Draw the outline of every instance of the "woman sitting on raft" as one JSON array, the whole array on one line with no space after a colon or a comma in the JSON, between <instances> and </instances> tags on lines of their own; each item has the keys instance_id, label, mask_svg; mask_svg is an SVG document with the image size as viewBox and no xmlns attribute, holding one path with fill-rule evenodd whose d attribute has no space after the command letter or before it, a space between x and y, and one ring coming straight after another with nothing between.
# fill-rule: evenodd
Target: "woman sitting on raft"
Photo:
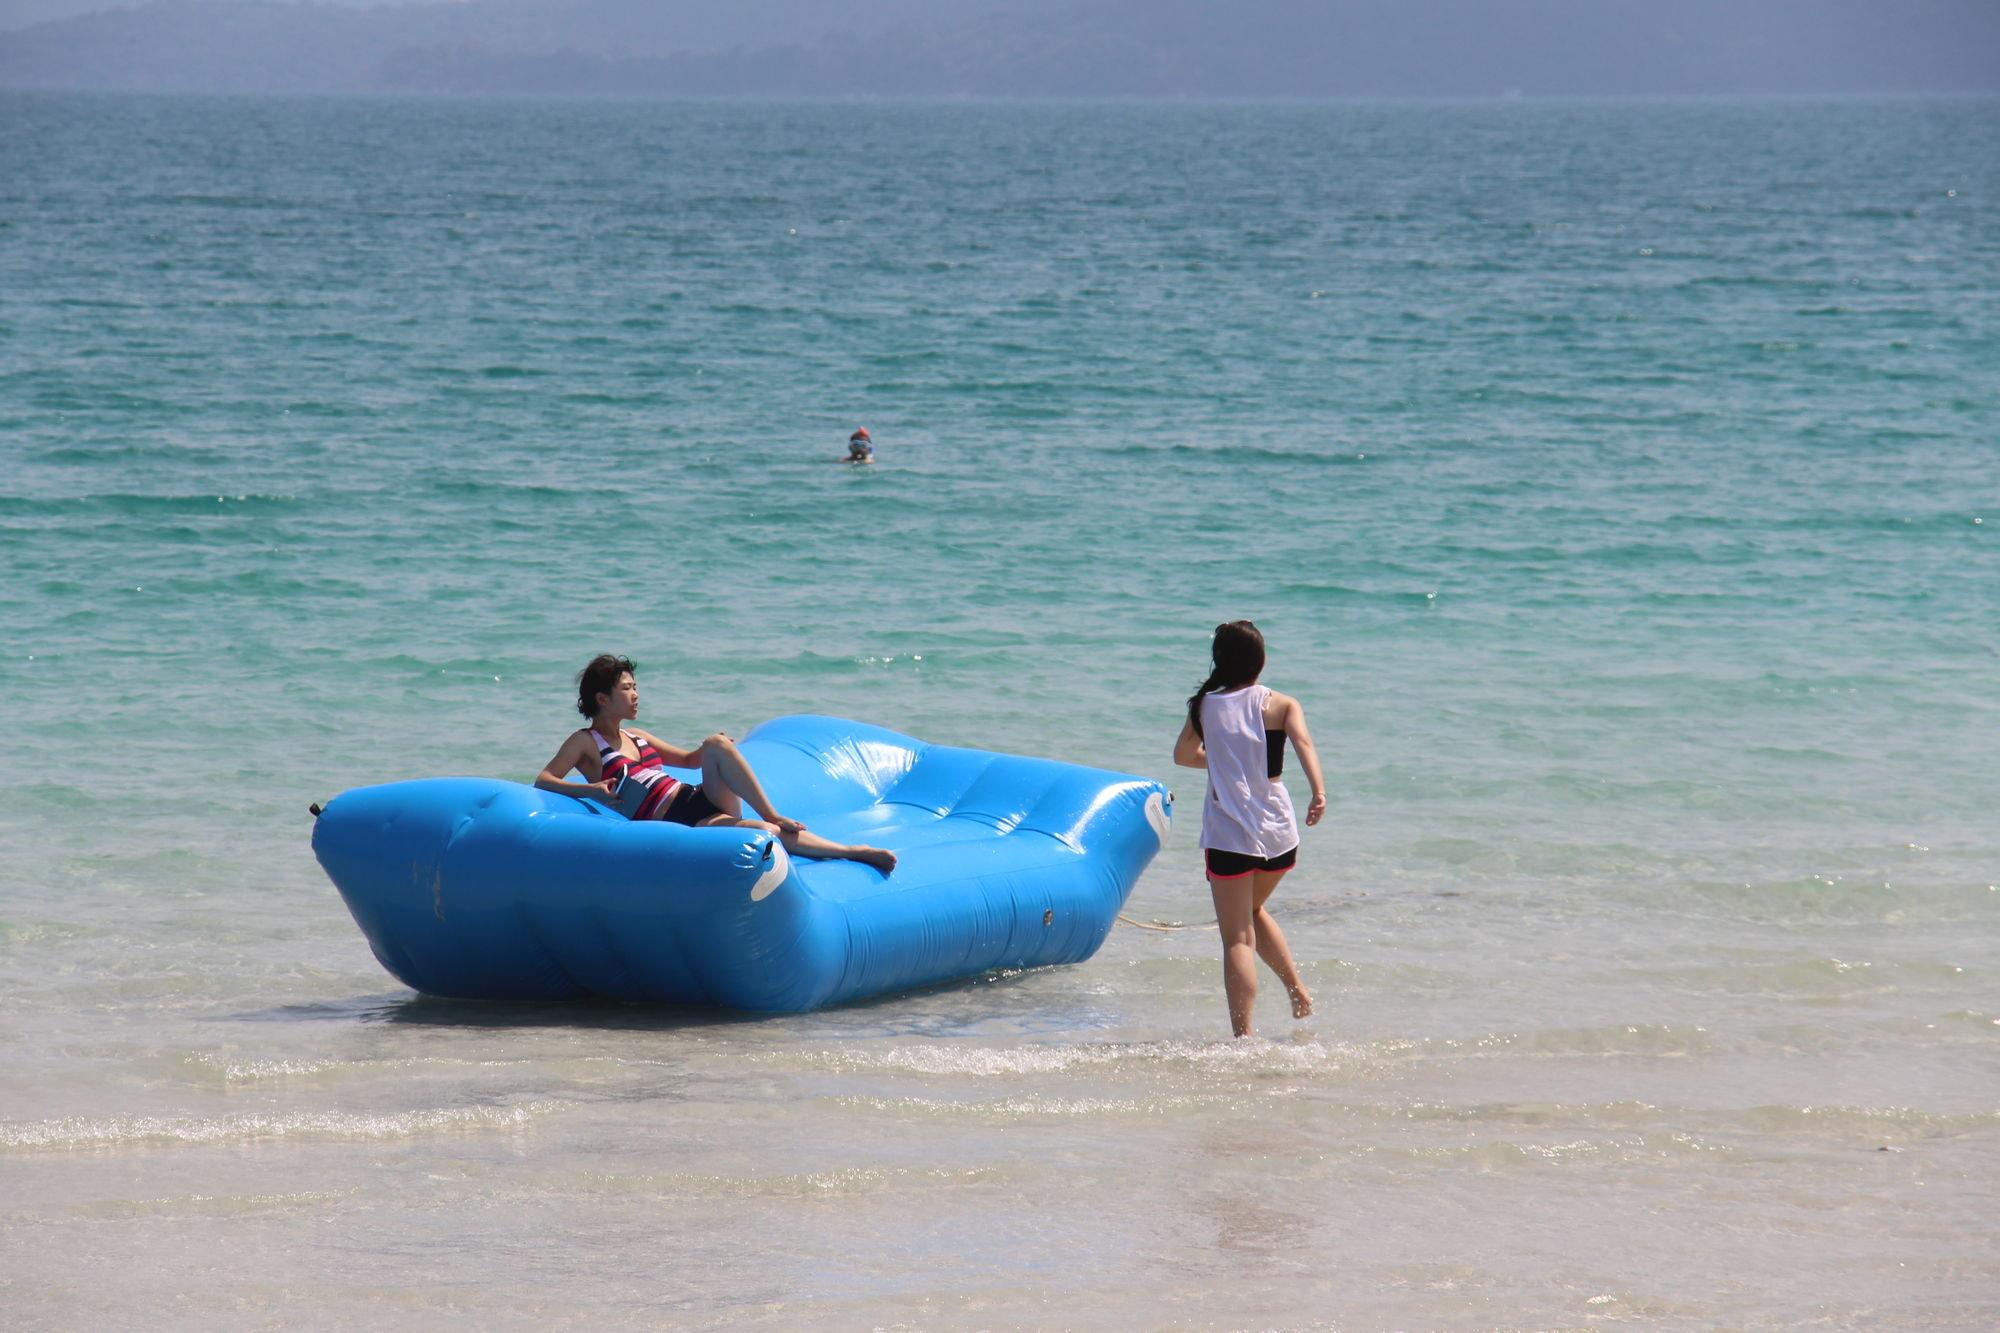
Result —
<instances>
[{"instance_id":1,"label":"woman sitting on raft","mask_svg":"<svg viewBox=\"0 0 2000 1333\"><path fill-rule=\"evenodd\" d=\"M778 815L749 765L729 736L713 733L693 750L680 750L629 724L638 714L639 696L630 660L607 653L594 659L579 673L577 709L591 724L571 734L533 782L539 790L597 799L636 820L659 819L690 826L732 826L764 829L776 834L788 851L811 859L856 859L888 874L897 863L894 853L872 846L839 844L807 831L803 823ZM701 769L700 785L683 784L665 771L668 766ZM573 769L588 779L582 787L564 780ZM753 820L741 817L746 801L763 819Z\"/></svg>"}]
</instances>

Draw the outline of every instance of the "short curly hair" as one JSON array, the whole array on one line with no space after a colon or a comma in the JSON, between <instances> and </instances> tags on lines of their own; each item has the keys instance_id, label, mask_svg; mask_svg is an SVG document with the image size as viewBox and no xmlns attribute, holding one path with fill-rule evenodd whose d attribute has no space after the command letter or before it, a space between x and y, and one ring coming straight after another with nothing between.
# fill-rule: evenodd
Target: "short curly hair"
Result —
<instances>
[{"instance_id":1,"label":"short curly hair","mask_svg":"<svg viewBox=\"0 0 2000 1333\"><path fill-rule=\"evenodd\" d=\"M600 654L582 669L577 678L578 687L577 710L587 719L595 717L598 710L596 695L610 693L617 683L621 675L634 672L634 664L626 657L610 654Z\"/></svg>"}]
</instances>

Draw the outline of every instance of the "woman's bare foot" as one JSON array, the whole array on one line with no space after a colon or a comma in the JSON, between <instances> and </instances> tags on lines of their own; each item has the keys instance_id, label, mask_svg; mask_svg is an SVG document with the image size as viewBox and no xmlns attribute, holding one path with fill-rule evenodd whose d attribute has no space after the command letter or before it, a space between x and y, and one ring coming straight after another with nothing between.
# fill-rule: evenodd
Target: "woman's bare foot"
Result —
<instances>
[{"instance_id":1,"label":"woman's bare foot","mask_svg":"<svg viewBox=\"0 0 2000 1333\"><path fill-rule=\"evenodd\" d=\"M893 871L897 863L897 856L888 850L869 846L856 846L848 855L848 859L856 860L875 867L886 876Z\"/></svg>"},{"instance_id":2,"label":"woman's bare foot","mask_svg":"<svg viewBox=\"0 0 2000 1333\"><path fill-rule=\"evenodd\" d=\"M1301 986L1290 991L1293 1017L1297 1019L1303 1019L1311 1015L1313 1010L1311 995Z\"/></svg>"}]
</instances>

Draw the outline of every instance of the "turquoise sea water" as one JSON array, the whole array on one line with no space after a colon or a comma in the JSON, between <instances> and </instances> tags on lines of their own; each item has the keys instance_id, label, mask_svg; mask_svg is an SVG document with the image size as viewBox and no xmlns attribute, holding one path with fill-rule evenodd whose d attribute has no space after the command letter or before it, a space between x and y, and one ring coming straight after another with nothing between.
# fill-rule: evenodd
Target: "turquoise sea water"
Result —
<instances>
[{"instance_id":1,"label":"turquoise sea water","mask_svg":"<svg viewBox=\"0 0 2000 1333\"><path fill-rule=\"evenodd\" d=\"M1989 1326L2000 1298L1990 1207L2000 1142L2000 102L1954 101L1267 106L913 105L243 100L0 97L0 1273L0 1294L32 1325L425 1322L447 1307L506 1322L1204 1327ZM1130 906L1188 931L1117 930L1095 961L795 1020L734 1023L624 1009L500 1009L418 1000L381 972L308 852L306 804L357 784L449 771L529 778L569 727L573 671L607 648L639 659L646 726L686 740L793 710L847 714L946 742L1046 754L1199 785L1168 756L1214 622L1247 615L1267 631L1271 683L1306 702L1335 797L1277 902L1321 1012L1293 1029L1267 975L1257 1045L1230 1046L1192 828L1179 829ZM877 437L876 468L832 464L857 423Z\"/></svg>"}]
</instances>

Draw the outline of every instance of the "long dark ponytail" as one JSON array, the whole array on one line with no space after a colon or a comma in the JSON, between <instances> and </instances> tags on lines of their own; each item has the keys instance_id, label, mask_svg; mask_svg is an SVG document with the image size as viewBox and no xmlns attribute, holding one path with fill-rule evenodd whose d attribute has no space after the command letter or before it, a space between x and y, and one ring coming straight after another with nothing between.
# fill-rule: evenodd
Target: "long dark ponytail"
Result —
<instances>
[{"instance_id":1,"label":"long dark ponytail","mask_svg":"<svg viewBox=\"0 0 2000 1333\"><path fill-rule=\"evenodd\" d=\"M1189 721L1196 735L1202 735L1201 704L1206 696L1217 691L1240 688L1255 682L1264 668L1266 655L1263 636L1254 623L1247 619L1217 625L1212 644L1212 669L1197 691L1187 701Z\"/></svg>"}]
</instances>

